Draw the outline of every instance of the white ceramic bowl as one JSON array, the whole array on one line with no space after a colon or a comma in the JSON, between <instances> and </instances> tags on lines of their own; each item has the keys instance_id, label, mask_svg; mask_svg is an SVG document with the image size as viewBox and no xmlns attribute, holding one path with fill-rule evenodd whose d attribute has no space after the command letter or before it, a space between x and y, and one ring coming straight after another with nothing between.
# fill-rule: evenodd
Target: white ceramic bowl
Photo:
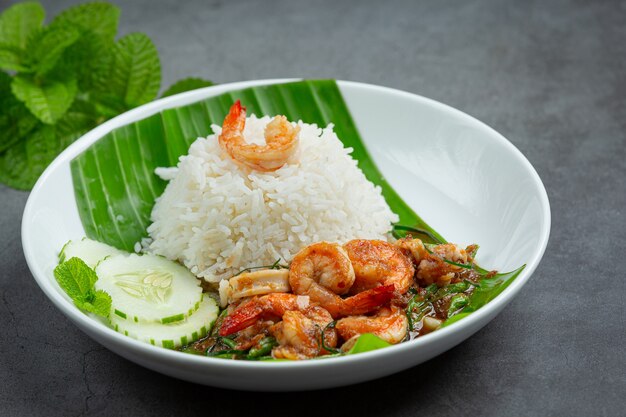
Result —
<instances>
[{"instance_id":1,"label":"white ceramic bowl","mask_svg":"<svg viewBox=\"0 0 626 417\"><path fill-rule=\"evenodd\" d=\"M78 154L113 129L144 118L164 109L184 105L228 91L256 85L284 82L288 80L266 80L235 83L206 88L158 100L123 114L94 129L64 151L48 168L37 182L28 200L23 217L22 231L23 247L28 265L39 286L55 305L84 332L107 348L136 363L165 374L202 384L246 390L299 390L334 387L360 382L392 374L425 361L455 346L491 321L518 292L536 268L546 248L550 227L550 211L547 195L539 176L525 157L507 140L488 126L457 110L424 97L392 89L352 82L339 82L340 88L369 151L383 174L399 194L422 218L450 241L461 243L480 243L478 262L486 267L506 271L528 264L526 268L504 292L478 311L450 326L412 341L372 352L332 359L295 362L265 363L227 360L191 355L156 347L136 341L117 332L79 311L59 287L53 276L59 250L67 240L84 236L74 197L69 163Z\"/></svg>"}]
</instances>

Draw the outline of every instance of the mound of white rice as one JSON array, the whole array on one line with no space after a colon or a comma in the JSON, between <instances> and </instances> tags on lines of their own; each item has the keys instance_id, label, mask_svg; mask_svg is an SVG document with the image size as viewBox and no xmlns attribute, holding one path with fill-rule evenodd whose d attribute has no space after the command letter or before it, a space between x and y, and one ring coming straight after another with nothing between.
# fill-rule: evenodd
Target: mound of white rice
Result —
<instances>
[{"instance_id":1,"label":"mound of white rice","mask_svg":"<svg viewBox=\"0 0 626 417\"><path fill-rule=\"evenodd\" d=\"M398 220L381 195L381 190L368 181L350 155L352 148L345 149L330 125L325 129L298 121L301 130L299 148L288 163L274 172L259 172L241 166L232 161L219 145L217 137L221 130L220 126L212 126L215 135L197 139L191 146L188 155L181 157L177 168L158 168L157 174L170 182L163 193L157 200L151 216L152 223L148 229L151 239L147 243L147 250L184 263L194 274L210 282L218 282L248 267L273 264L279 257L288 262L299 249L318 241L344 242L354 238L385 239L391 223ZM264 144L264 127L272 118L251 116L247 120L244 136L248 142Z\"/></svg>"}]
</instances>

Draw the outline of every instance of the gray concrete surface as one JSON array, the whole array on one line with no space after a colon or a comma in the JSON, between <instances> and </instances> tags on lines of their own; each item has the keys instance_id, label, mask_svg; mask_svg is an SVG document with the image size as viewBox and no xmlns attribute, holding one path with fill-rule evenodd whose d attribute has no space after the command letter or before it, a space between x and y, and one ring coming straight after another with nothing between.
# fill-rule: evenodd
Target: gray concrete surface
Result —
<instances>
[{"instance_id":1,"label":"gray concrete surface","mask_svg":"<svg viewBox=\"0 0 626 417\"><path fill-rule=\"evenodd\" d=\"M214 389L175 380L137 366L104 349L75 328L50 303L35 284L24 261L20 239L20 219L28 194L0 186L0 332L0 416L100 415L213 415L222 417L249 414L303 416L344 415L427 416L470 415L493 416L623 416L626 411L626 354L624 257L626 250L626 2L570 1L469 1L390 2L278 1L254 2L120 0L122 14L120 32L145 31L159 47L166 86L183 76L202 76L219 82L278 77L330 77L374 83L410 91L447 103L483 120L510 139L531 161L546 185L552 206L553 226L547 253L532 279L507 309L483 330L454 349L422 365L390 377L350 387L311 393L281 394L255 394ZM50 0L43 3L51 16L74 2Z\"/></svg>"}]
</instances>

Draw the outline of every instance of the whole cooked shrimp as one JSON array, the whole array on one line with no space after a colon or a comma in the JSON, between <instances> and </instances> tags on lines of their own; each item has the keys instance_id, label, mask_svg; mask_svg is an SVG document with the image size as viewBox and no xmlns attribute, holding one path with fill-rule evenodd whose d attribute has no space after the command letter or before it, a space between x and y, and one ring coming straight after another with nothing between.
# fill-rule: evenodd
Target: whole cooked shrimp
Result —
<instances>
[{"instance_id":1,"label":"whole cooked shrimp","mask_svg":"<svg viewBox=\"0 0 626 417\"><path fill-rule=\"evenodd\" d=\"M343 246L352 264L355 275L354 283L350 290L351 295L383 285L393 284L396 291L400 294L407 292L413 281L414 269L411 261L395 245L379 240L372 240L356 239L348 242Z\"/></svg>"},{"instance_id":2,"label":"whole cooked shrimp","mask_svg":"<svg viewBox=\"0 0 626 417\"><path fill-rule=\"evenodd\" d=\"M272 354L274 358L293 359L306 359L328 353L324 346L334 348L337 344L337 334L334 328L326 327L332 322L333 318L327 310L317 306L311 306L301 311L287 311L283 316L283 320L270 328L270 332L275 338L279 345L273 349Z\"/></svg>"},{"instance_id":3,"label":"whole cooked shrimp","mask_svg":"<svg viewBox=\"0 0 626 417\"><path fill-rule=\"evenodd\" d=\"M394 285L384 285L355 295L344 299L340 295L348 293L355 282L355 272L346 251L338 244L326 242L319 242L306 247L296 254L291 263L289 273L289 281L292 291L297 294L310 296L311 302L315 302L330 312L333 317L338 317L357 314L364 314L389 301L393 294Z\"/></svg>"},{"instance_id":4,"label":"whole cooked shrimp","mask_svg":"<svg viewBox=\"0 0 626 417\"><path fill-rule=\"evenodd\" d=\"M383 307L374 315L370 316L352 316L344 318L338 320L335 327L340 336L347 341L358 335L366 333L372 333L391 344L395 344L401 342L406 337L408 325L408 320L403 310L395 306Z\"/></svg>"},{"instance_id":5,"label":"whole cooked shrimp","mask_svg":"<svg viewBox=\"0 0 626 417\"><path fill-rule=\"evenodd\" d=\"M298 142L299 127L295 127L283 116L277 116L265 127L265 145L247 143L243 135L246 119L246 108L237 100L232 106L222 125L222 131L218 138L220 145L229 155L234 160L245 165L250 168L261 171L275 171L284 165L297 148Z\"/></svg>"},{"instance_id":6,"label":"whole cooked shrimp","mask_svg":"<svg viewBox=\"0 0 626 417\"><path fill-rule=\"evenodd\" d=\"M278 320L288 311L301 309L302 310L309 306L309 301L308 297L285 293L273 293L260 297L254 297L240 305L223 319L219 332L220 336L226 336L240 331L255 324L262 319L270 319L274 318Z\"/></svg>"},{"instance_id":7,"label":"whole cooked shrimp","mask_svg":"<svg viewBox=\"0 0 626 417\"><path fill-rule=\"evenodd\" d=\"M239 306L230 314L224 318L219 332L220 336L227 336L239 332L237 339L238 348L251 346L268 333L275 337L279 345L273 349L273 355L278 358L301 359L317 356L326 353L322 346L335 347L337 342L337 336L335 330L327 327L333 319L329 312L318 306L309 304L308 297L282 293L276 293L254 298ZM323 332L324 343L320 340Z\"/></svg>"}]
</instances>

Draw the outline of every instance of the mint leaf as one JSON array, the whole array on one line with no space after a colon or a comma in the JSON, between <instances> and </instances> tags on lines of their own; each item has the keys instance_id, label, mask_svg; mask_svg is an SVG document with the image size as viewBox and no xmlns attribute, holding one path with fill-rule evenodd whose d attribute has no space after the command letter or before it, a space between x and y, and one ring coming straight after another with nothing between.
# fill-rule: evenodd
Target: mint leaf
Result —
<instances>
[{"instance_id":1,"label":"mint leaf","mask_svg":"<svg viewBox=\"0 0 626 417\"><path fill-rule=\"evenodd\" d=\"M99 116L95 107L92 103L82 100L75 100L70 108L62 118L57 122L56 127L58 136L63 137L74 136L75 139L95 127L98 123ZM72 139L68 144L74 141Z\"/></svg>"},{"instance_id":2,"label":"mint leaf","mask_svg":"<svg viewBox=\"0 0 626 417\"><path fill-rule=\"evenodd\" d=\"M105 317L109 316L111 305L111 297L105 292L100 290L94 291L94 285L98 278L94 270L89 267L85 262L78 258L74 257L60 264L55 268L54 273L55 278L60 286L80 309Z\"/></svg>"},{"instance_id":3,"label":"mint leaf","mask_svg":"<svg viewBox=\"0 0 626 417\"><path fill-rule=\"evenodd\" d=\"M84 32L86 31L91 32L97 36L105 43L112 43L117 32L119 16L120 12L119 8L111 4L103 2L92 2L70 7L54 18L50 25L54 27L60 26L63 27L73 26L77 27Z\"/></svg>"},{"instance_id":4,"label":"mint leaf","mask_svg":"<svg viewBox=\"0 0 626 417\"><path fill-rule=\"evenodd\" d=\"M200 88L212 86L215 84L210 81L198 78L189 77L178 81L169 87L160 97L166 97L188 91Z\"/></svg>"},{"instance_id":5,"label":"mint leaf","mask_svg":"<svg viewBox=\"0 0 626 417\"><path fill-rule=\"evenodd\" d=\"M0 69L12 71L25 71L29 69L22 61L22 52L19 48L5 44L0 44Z\"/></svg>"},{"instance_id":6,"label":"mint leaf","mask_svg":"<svg viewBox=\"0 0 626 417\"><path fill-rule=\"evenodd\" d=\"M161 68L157 50L153 43L146 35L139 33L133 33L122 38L115 44L113 52L113 59L109 81L104 91L108 91L120 97L128 108L132 108L148 102L155 98L160 88L161 76Z\"/></svg>"},{"instance_id":7,"label":"mint leaf","mask_svg":"<svg viewBox=\"0 0 626 417\"><path fill-rule=\"evenodd\" d=\"M11 77L4 72L0 72L0 153L9 148L19 141L24 139L26 135L36 127L39 122L36 119L21 102L14 97L11 90Z\"/></svg>"},{"instance_id":8,"label":"mint leaf","mask_svg":"<svg viewBox=\"0 0 626 417\"><path fill-rule=\"evenodd\" d=\"M54 270L54 275L59 285L73 301L84 302L93 285L97 280L97 274L79 258L74 257L60 264Z\"/></svg>"},{"instance_id":9,"label":"mint leaf","mask_svg":"<svg viewBox=\"0 0 626 417\"><path fill-rule=\"evenodd\" d=\"M77 86L75 78L66 75L65 79L49 80L40 83L36 82L33 78L25 75L19 75L14 78L11 86L13 92L18 99L23 102L36 117L43 122L49 124L53 124L65 113L72 103L77 91Z\"/></svg>"},{"instance_id":10,"label":"mint leaf","mask_svg":"<svg viewBox=\"0 0 626 417\"><path fill-rule=\"evenodd\" d=\"M39 77L53 68L65 50L71 45L77 41L80 35L79 30L71 26L51 26L40 31L35 35L29 38L27 46L26 57L29 67L33 68Z\"/></svg>"},{"instance_id":11,"label":"mint leaf","mask_svg":"<svg viewBox=\"0 0 626 417\"><path fill-rule=\"evenodd\" d=\"M22 49L26 47L28 37L41 26L45 17L45 12L42 6L36 2L23 2L10 7L0 15L0 42L12 46Z\"/></svg>"},{"instance_id":12,"label":"mint leaf","mask_svg":"<svg viewBox=\"0 0 626 417\"><path fill-rule=\"evenodd\" d=\"M110 295L104 291L98 290L89 295L93 298L89 301L82 302L82 309L87 311L107 318L110 314L112 301Z\"/></svg>"},{"instance_id":13,"label":"mint leaf","mask_svg":"<svg viewBox=\"0 0 626 417\"><path fill-rule=\"evenodd\" d=\"M54 127L43 125L31 133L27 138L16 143L0 155L0 181L14 188L26 190L31 189L40 175L49 164L64 147L55 132Z\"/></svg>"}]
</instances>

